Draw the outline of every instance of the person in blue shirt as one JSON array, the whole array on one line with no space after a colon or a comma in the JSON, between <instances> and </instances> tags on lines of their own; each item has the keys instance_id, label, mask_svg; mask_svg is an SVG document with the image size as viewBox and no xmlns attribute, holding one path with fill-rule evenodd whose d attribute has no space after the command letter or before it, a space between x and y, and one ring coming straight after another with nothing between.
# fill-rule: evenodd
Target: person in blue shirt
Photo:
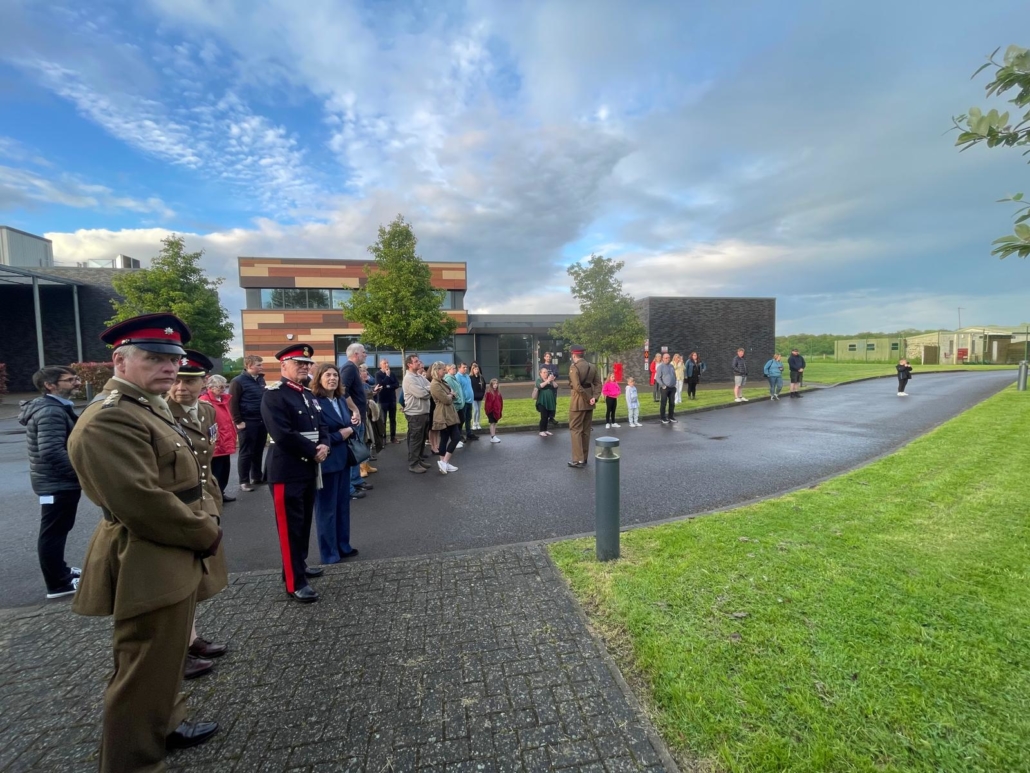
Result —
<instances>
[{"instance_id":1,"label":"person in blue shirt","mask_svg":"<svg viewBox=\"0 0 1030 773\"><path fill-rule=\"evenodd\" d=\"M769 381L770 396L772 400L779 400L779 395L782 389L783 383L783 379L782 375L784 367L780 354L776 353L765 365L763 369L763 373Z\"/></svg>"},{"instance_id":2,"label":"person in blue shirt","mask_svg":"<svg viewBox=\"0 0 1030 773\"><path fill-rule=\"evenodd\" d=\"M478 440L478 436L474 435L472 429L472 420L474 397L474 391L466 363L463 362L458 365L457 377L462 391L462 397L464 401L464 408L461 417L465 430L465 438L466 442Z\"/></svg>"}]
</instances>

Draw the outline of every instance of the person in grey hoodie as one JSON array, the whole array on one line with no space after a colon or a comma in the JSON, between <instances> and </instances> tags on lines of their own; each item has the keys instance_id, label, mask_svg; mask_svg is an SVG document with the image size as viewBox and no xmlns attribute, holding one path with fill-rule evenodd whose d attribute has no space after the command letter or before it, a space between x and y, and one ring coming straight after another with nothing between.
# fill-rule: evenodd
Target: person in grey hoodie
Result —
<instances>
[{"instance_id":1,"label":"person in grey hoodie","mask_svg":"<svg viewBox=\"0 0 1030 773\"><path fill-rule=\"evenodd\" d=\"M743 396L743 389L746 383L748 373L745 358L745 349L739 348L732 364L732 368L734 376L734 392L735 402L748 402L747 398Z\"/></svg>"},{"instance_id":2,"label":"person in grey hoodie","mask_svg":"<svg viewBox=\"0 0 1030 773\"><path fill-rule=\"evenodd\" d=\"M74 371L65 367L45 367L33 375L33 384L41 392L41 396L23 404L19 416L19 422L26 427L31 485L41 503L41 519L37 547L38 558L47 590L46 598L52 599L75 594L82 570L67 565L64 556L67 537L74 525L81 494L81 486L67 452L67 441L77 419L71 398L82 382Z\"/></svg>"},{"instance_id":3,"label":"person in grey hoodie","mask_svg":"<svg viewBox=\"0 0 1030 773\"><path fill-rule=\"evenodd\" d=\"M662 424L677 423L677 420L674 416L675 397L677 388L677 380L674 368L671 363L671 355L667 352L662 355L662 362L656 367L655 383L660 391L660 418ZM665 411L668 404L668 419Z\"/></svg>"}]
</instances>

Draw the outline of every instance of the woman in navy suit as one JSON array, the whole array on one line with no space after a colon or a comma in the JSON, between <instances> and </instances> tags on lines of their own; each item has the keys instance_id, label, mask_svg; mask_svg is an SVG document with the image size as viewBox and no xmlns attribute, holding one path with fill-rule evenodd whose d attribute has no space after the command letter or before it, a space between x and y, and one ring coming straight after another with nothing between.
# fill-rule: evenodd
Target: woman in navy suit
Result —
<instances>
[{"instance_id":1,"label":"woman in navy suit","mask_svg":"<svg viewBox=\"0 0 1030 773\"><path fill-rule=\"evenodd\" d=\"M321 465L323 487L316 492L315 517L321 563L332 564L357 555L358 551L350 546L350 468L347 439L355 433L351 420L354 410L353 403L344 393L336 365L325 363L318 366L311 383L311 389L319 404L321 419L327 430L330 442L330 454Z\"/></svg>"}]
</instances>

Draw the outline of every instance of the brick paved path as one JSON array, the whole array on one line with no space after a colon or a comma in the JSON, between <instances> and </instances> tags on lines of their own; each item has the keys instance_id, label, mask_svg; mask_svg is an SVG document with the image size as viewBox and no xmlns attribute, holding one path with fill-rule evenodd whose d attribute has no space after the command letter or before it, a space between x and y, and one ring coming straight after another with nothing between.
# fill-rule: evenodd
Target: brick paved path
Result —
<instances>
[{"instance_id":1,"label":"brick paved path","mask_svg":"<svg viewBox=\"0 0 1030 773\"><path fill-rule=\"evenodd\" d=\"M191 718L220 721L221 731L209 744L168 756L170 770L251 773L258 771L583 771L675 771L673 764L620 686L606 658L588 632L558 573L540 547L518 547L451 556L335 566L312 584L323 594L319 604L304 606L288 601L276 572L238 575L226 591L199 608L198 629L205 638L230 643L231 651L218 662L215 673L186 684ZM74 616L66 603L54 603L33 612L19 610L0 619L0 770L95 771L103 686L108 676L110 620Z\"/></svg>"}]
</instances>

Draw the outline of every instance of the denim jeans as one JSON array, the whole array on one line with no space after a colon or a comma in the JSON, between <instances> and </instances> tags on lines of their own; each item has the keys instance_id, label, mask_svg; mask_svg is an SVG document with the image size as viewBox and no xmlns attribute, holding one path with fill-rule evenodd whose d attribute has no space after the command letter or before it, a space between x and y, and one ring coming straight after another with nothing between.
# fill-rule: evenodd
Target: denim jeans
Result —
<instances>
[{"instance_id":1,"label":"denim jeans","mask_svg":"<svg viewBox=\"0 0 1030 773\"><path fill-rule=\"evenodd\" d=\"M782 376L774 376L769 378L769 387L771 395L777 395L781 392L783 385L783 380Z\"/></svg>"},{"instance_id":2,"label":"denim jeans","mask_svg":"<svg viewBox=\"0 0 1030 773\"><path fill-rule=\"evenodd\" d=\"M353 494L356 490L355 485L361 482L360 465L356 465L350 468L350 493ZM365 424L363 420L361 425L355 427L359 440L364 441L365 433Z\"/></svg>"}]
</instances>

